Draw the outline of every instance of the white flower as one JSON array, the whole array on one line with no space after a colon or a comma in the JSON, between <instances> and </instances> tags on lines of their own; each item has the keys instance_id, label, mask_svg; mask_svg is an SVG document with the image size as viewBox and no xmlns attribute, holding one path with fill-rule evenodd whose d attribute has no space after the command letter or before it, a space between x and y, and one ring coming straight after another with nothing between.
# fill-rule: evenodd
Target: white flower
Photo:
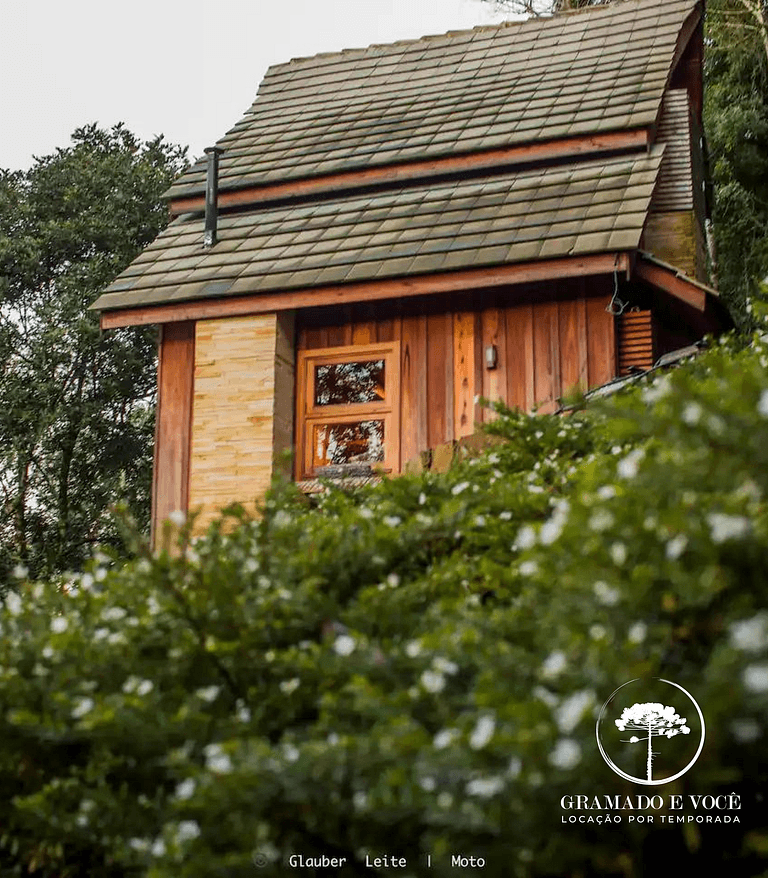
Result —
<instances>
[{"instance_id":1,"label":"white flower","mask_svg":"<svg viewBox=\"0 0 768 878\"><path fill-rule=\"evenodd\" d=\"M446 810L452 807L454 800L452 794L445 791L442 791L438 796L436 801L439 808Z\"/></svg>"},{"instance_id":2,"label":"white flower","mask_svg":"<svg viewBox=\"0 0 768 878\"><path fill-rule=\"evenodd\" d=\"M581 760L581 750L580 746L576 741L566 738L562 738L557 743L554 748L550 753L548 758L551 765L564 770L568 770L574 768Z\"/></svg>"},{"instance_id":3,"label":"white flower","mask_svg":"<svg viewBox=\"0 0 768 878\"><path fill-rule=\"evenodd\" d=\"M513 779L519 777L522 770L522 760L518 757L513 757L510 761L509 766L507 772L509 776Z\"/></svg>"},{"instance_id":4,"label":"white flower","mask_svg":"<svg viewBox=\"0 0 768 878\"><path fill-rule=\"evenodd\" d=\"M596 623L590 627L589 632L591 639L596 640L600 640L606 637L607 629L602 624Z\"/></svg>"},{"instance_id":5,"label":"white flower","mask_svg":"<svg viewBox=\"0 0 768 878\"><path fill-rule=\"evenodd\" d=\"M445 688L445 677L441 674L435 671L427 670L422 673L420 680L423 687L430 693L439 693Z\"/></svg>"},{"instance_id":6,"label":"white flower","mask_svg":"<svg viewBox=\"0 0 768 878\"><path fill-rule=\"evenodd\" d=\"M289 695L295 691L299 687L300 683L300 679L296 677L289 680L282 681L279 685L280 690L285 694Z\"/></svg>"},{"instance_id":7,"label":"white flower","mask_svg":"<svg viewBox=\"0 0 768 878\"><path fill-rule=\"evenodd\" d=\"M50 630L55 633L62 633L68 629L68 623L67 619L62 616L57 616L51 621L50 626Z\"/></svg>"},{"instance_id":8,"label":"white flower","mask_svg":"<svg viewBox=\"0 0 768 878\"><path fill-rule=\"evenodd\" d=\"M93 636L93 640L96 642L106 639L111 633L109 629L101 627L95 630Z\"/></svg>"},{"instance_id":9,"label":"white flower","mask_svg":"<svg viewBox=\"0 0 768 878\"><path fill-rule=\"evenodd\" d=\"M175 797L180 800L185 801L190 799L195 792L196 784L193 778L188 778L176 786Z\"/></svg>"},{"instance_id":10,"label":"white flower","mask_svg":"<svg viewBox=\"0 0 768 878\"><path fill-rule=\"evenodd\" d=\"M758 739L761 735L761 728L755 719L738 719L731 722L730 727L732 734L737 741L744 744L751 743Z\"/></svg>"},{"instance_id":11,"label":"white flower","mask_svg":"<svg viewBox=\"0 0 768 878\"><path fill-rule=\"evenodd\" d=\"M71 716L75 719L79 719L89 713L94 708L95 704L94 700L88 697L80 697L71 712Z\"/></svg>"},{"instance_id":12,"label":"white flower","mask_svg":"<svg viewBox=\"0 0 768 878\"><path fill-rule=\"evenodd\" d=\"M538 572L539 568L537 562L530 560L520 564L519 571L522 576L534 576Z\"/></svg>"},{"instance_id":13,"label":"white flower","mask_svg":"<svg viewBox=\"0 0 768 878\"><path fill-rule=\"evenodd\" d=\"M432 777L424 777L419 780L419 787L426 792L433 792L436 787L436 780Z\"/></svg>"},{"instance_id":14,"label":"white flower","mask_svg":"<svg viewBox=\"0 0 768 878\"><path fill-rule=\"evenodd\" d=\"M621 566L626 562L627 556L627 550L625 545L619 542L615 542L611 546L609 550L613 563L617 566Z\"/></svg>"},{"instance_id":15,"label":"white flower","mask_svg":"<svg viewBox=\"0 0 768 878\"><path fill-rule=\"evenodd\" d=\"M742 516L736 516L719 513L713 513L707 516L707 521L709 525L713 542L720 544L728 540L737 539L744 537L750 532L751 526L750 520Z\"/></svg>"},{"instance_id":16,"label":"white flower","mask_svg":"<svg viewBox=\"0 0 768 878\"><path fill-rule=\"evenodd\" d=\"M251 712L249 708L243 703L240 700L237 705L237 711L236 715L239 722L247 723L251 721Z\"/></svg>"},{"instance_id":17,"label":"white flower","mask_svg":"<svg viewBox=\"0 0 768 878\"><path fill-rule=\"evenodd\" d=\"M335 639L333 646L334 651L341 656L349 656L354 650L356 645L354 638L348 635L342 634Z\"/></svg>"},{"instance_id":18,"label":"white flower","mask_svg":"<svg viewBox=\"0 0 768 878\"><path fill-rule=\"evenodd\" d=\"M153 690L154 686L153 682L149 680L145 679L140 682L137 687L136 691L139 696L144 696L148 694Z\"/></svg>"},{"instance_id":19,"label":"white flower","mask_svg":"<svg viewBox=\"0 0 768 878\"><path fill-rule=\"evenodd\" d=\"M5 596L5 605L9 613L13 616L18 616L22 610L22 601L19 595L14 592L8 592Z\"/></svg>"},{"instance_id":20,"label":"white flower","mask_svg":"<svg viewBox=\"0 0 768 878\"><path fill-rule=\"evenodd\" d=\"M743 672L742 679L744 686L749 692L760 693L768 692L768 663L762 664L756 664L748 666Z\"/></svg>"},{"instance_id":21,"label":"white flower","mask_svg":"<svg viewBox=\"0 0 768 878\"><path fill-rule=\"evenodd\" d=\"M222 746L214 743L203 748L206 760L206 767L211 771L215 773L224 774L231 772L233 767L229 756L223 752Z\"/></svg>"},{"instance_id":22,"label":"white flower","mask_svg":"<svg viewBox=\"0 0 768 878\"><path fill-rule=\"evenodd\" d=\"M365 792L361 791L356 791L353 796L353 807L357 810L361 810L365 809L368 803L368 797Z\"/></svg>"},{"instance_id":23,"label":"white flower","mask_svg":"<svg viewBox=\"0 0 768 878\"><path fill-rule=\"evenodd\" d=\"M459 669L457 664L443 657L438 656L433 659L432 666L438 671L446 674L453 675L457 673Z\"/></svg>"},{"instance_id":24,"label":"white flower","mask_svg":"<svg viewBox=\"0 0 768 878\"><path fill-rule=\"evenodd\" d=\"M42 657L49 660L52 659L55 654L55 652L51 646L49 644L43 648L41 653Z\"/></svg>"},{"instance_id":25,"label":"white flower","mask_svg":"<svg viewBox=\"0 0 768 878\"><path fill-rule=\"evenodd\" d=\"M468 795L483 798L490 798L498 794L504 789L505 783L504 778L498 777L480 778L469 781L466 786L466 791Z\"/></svg>"},{"instance_id":26,"label":"white flower","mask_svg":"<svg viewBox=\"0 0 768 878\"><path fill-rule=\"evenodd\" d=\"M537 540L537 534L533 527L529 525L524 525L518 532L514 543L513 548L517 550L525 550L535 545Z\"/></svg>"},{"instance_id":27,"label":"white flower","mask_svg":"<svg viewBox=\"0 0 768 878\"><path fill-rule=\"evenodd\" d=\"M438 750L444 749L450 745L455 738L457 734L456 730L450 729L443 729L436 734L433 740L433 747Z\"/></svg>"},{"instance_id":28,"label":"white flower","mask_svg":"<svg viewBox=\"0 0 768 878\"><path fill-rule=\"evenodd\" d=\"M413 658L417 657L421 652L422 649L421 642L417 640L413 640L406 643L405 651L408 657Z\"/></svg>"},{"instance_id":29,"label":"white flower","mask_svg":"<svg viewBox=\"0 0 768 878\"><path fill-rule=\"evenodd\" d=\"M638 621L630 627L627 637L630 642L638 644L643 642L647 634L647 626L643 621Z\"/></svg>"},{"instance_id":30,"label":"white flower","mask_svg":"<svg viewBox=\"0 0 768 878\"><path fill-rule=\"evenodd\" d=\"M131 838L128 843L128 846L133 850L140 853L146 853L149 849L149 840L141 838Z\"/></svg>"},{"instance_id":31,"label":"white flower","mask_svg":"<svg viewBox=\"0 0 768 878\"><path fill-rule=\"evenodd\" d=\"M400 578L398 574L394 573L391 573L386 577L386 581L390 588L396 588L400 583Z\"/></svg>"},{"instance_id":32,"label":"white flower","mask_svg":"<svg viewBox=\"0 0 768 878\"><path fill-rule=\"evenodd\" d=\"M387 526L392 527L396 527L401 524L402 520L399 516L384 516L383 521Z\"/></svg>"},{"instance_id":33,"label":"white flower","mask_svg":"<svg viewBox=\"0 0 768 878\"><path fill-rule=\"evenodd\" d=\"M588 522L588 527L592 530L599 532L605 531L613 525L615 520L613 515L607 510L602 509L594 511Z\"/></svg>"},{"instance_id":34,"label":"white flower","mask_svg":"<svg viewBox=\"0 0 768 878\"><path fill-rule=\"evenodd\" d=\"M570 505L567 500L563 499L555 504L554 510L551 516L542 526L539 533L539 540L544 545L550 545L558 539L562 532L568 516Z\"/></svg>"},{"instance_id":35,"label":"white flower","mask_svg":"<svg viewBox=\"0 0 768 878\"><path fill-rule=\"evenodd\" d=\"M493 717L487 715L479 718L469 739L469 744L472 749L477 750L484 748L489 742L493 736L495 729L495 721Z\"/></svg>"},{"instance_id":36,"label":"white flower","mask_svg":"<svg viewBox=\"0 0 768 878\"><path fill-rule=\"evenodd\" d=\"M617 475L622 478L626 479L630 479L635 477L638 471L639 465L645 455L645 449L639 448L628 453L617 465Z\"/></svg>"},{"instance_id":37,"label":"white flower","mask_svg":"<svg viewBox=\"0 0 768 878\"><path fill-rule=\"evenodd\" d=\"M286 744L283 748L283 756L286 762L292 763L296 762L299 758L300 752L297 747L291 744Z\"/></svg>"},{"instance_id":38,"label":"white flower","mask_svg":"<svg viewBox=\"0 0 768 878\"><path fill-rule=\"evenodd\" d=\"M555 711L555 718L557 726L561 732L568 734L574 730L580 721L584 713L594 702L594 692L587 690L583 690L573 694L564 700Z\"/></svg>"},{"instance_id":39,"label":"white flower","mask_svg":"<svg viewBox=\"0 0 768 878\"><path fill-rule=\"evenodd\" d=\"M13 569L12 574L14 578L21 580L25 579L28 575L28 568L21 564L17 564Z\"/></svg>"},{"instance_id":40,"label":"white flower","mask_svg":"<svg viewBox=\"0 0 768 878\"><path fill-rule=\"evenodd\" d=\"M499 515L500 520L506 521L510 521L513 517L511 512L507 510L503 510Z\"/></svg>"},{"instance_id":41,"label":"white flower","mask_svg":"<svg viewBox=\"0 0 768 878\"><path fill-rule=\"evenodd\" d=\"M541 674L546 678L553 678L559 675L565 668L567 663L565 654L561 651L557 650L549 654L541 666Z\"/></svg>"},{"instance_id":42,"label":"white flower","mask_svg":"<svg viewBox=\"0 0 768 878\"><path fill-rule=\"evenodd\" d=\"M84 573L81 578L79 585L82 590L87 592L92 590L93 585L94 581L94 577L88 573ZM101 578L103 579L103 575Z\"/></svg>"},{"instance_id":43,"label":"white flower","mask_svg":"<svg viewBox=\"0 0 768 878\"><path fill-rule=\"evenodd\" d=\"M161 608L159 603L154 596L150 596L147 601L147 612L152 616L156 615L160 612Z\"/></svg>"},{"instance_id":44,"label":"white flower","mask_svg":"<svg viewBox=\"0 0 768 878\"><path fill-rule=\"evenodd\" d=\"M468 481L464 481L457 484L452 487L451 491L452 495L456 496L463 492L467 488L471 485Z\"/></svg>"},{"instance_id":45,"label":"white flower","mask_svg":"<svg viewBox=\"0 0 768 878\"><path fill-rule=\"evenodd\" d=\"M176 833L176 840L178 844L182 844L187 841L192 840L200 836L201 832L199 825L196 820L187 820L179 822Z\"/></svg>"},{"instance_id":46,"label":"white flower","mask_svg":"<svg viewBox=\"0 0 768 878\"><path fill-rule=\"evenodd\" d=\"M103 621L118 621L125 617L126 613L126 610L120 607L108 607L100 614Z\"/></svg>"},{"instance_id":47,"label":"white flower","mask_svg":"<svg viewBox=\"0 0 768 878\"><path fill-rule=\"evenodd\" d=\"M151 854L155 857L161 857L165 855L166 851L166 847L163 839L159 838L153 842L151 849Z\"/></svg>"},{"instance_id":48,"label":"white flower","mask_svg":"<svg viewBox=\"0 0 768 878\"><path fill-rule=\"evenodd\" d=\"M611 499L616 496L617 492L615 486L611 485L603 485L597 492L598 497L603 500L607 500Z\"/></svg>"},{"instance_id":49,"label":"white flower","mask_svg":"<svg viewBox=\"0 0 768 878\"><path fill-rule=\"evenodd\" d=\"M169 514L168 519L171 523L178 527L183 527L186 521L186 513L182 510L178 509L173 511Z\"/></svg>"},{"instance_id":50,"label":"white flower","mask_svg":"<svg viewBox=\"0 0 768 878\"><path fill-rule=\"evenodd\" d=\"M424 492L420 492L418 500L419 505L425 505L427 498Z\"/></svg>"},{"instance_id":51,"label":"white flower","mask_svg":"<svg viewBox=\"0 0 768 878\"><path fill-rule=\"evenodd\" d=\"M730 642L733 647L740 650L750 652L759 652L768 645L768 612L760 611L753 618L732 623L729 628Z\"/></svg>"},{"instance_id":52,"label":"white flower","mask_svg":"<svg viewBox=\"0 0 768 878\"><path fill-rule=\"evenodd\" d=\"M688 544L688 540L686 536L680 534L669 541L666 546L666 557L670 560L677 560L684 552Z\"/></svg>"},{"instance_id":53,"label":"white flower","mask_svg":"<svg viewBox=\"0 0 768 878\"><path fill-rule=\"evenodd\" d=\"M759 401L757 407L758 413L764 417L768 418L768 389L762 391L762 393Z\"/></svg>"},{"instance_id":54,"label":"white flower","mask_svg":"<svg viewBox=\"0 0 768 878\"><path fill-rule=\"evenodd\" d=\"M221 687L217 685L211 685L211 686L200 688L195 691L195 695L205 702L210 703L216 700L221 690Z\"/></svg>"},{"instance_id":55,"label":"white flower","mask_svg":"<svg viewBox=\"0 0 768 878\"><path fill-rule=\"evenodd\" d=\"M703 411L702 407L696 402L689 402L684 408L682 414L682 420L688 425L692 426L698 423L702 417Z\"/></svg>"},{"instance_id":56,"label":"white flower","mask_svg":"<svg viewBox=\"0 0 768 878\"><path fill-rule=\"evenodd\" d=\"M645 388L642 394L643 400L647 403L652 404L658 401L667 395L671 390L671 381L670 376L666 375L661 378L655 380L649 387Z\"/></svg>"},{"instance_id":57,"label":"white flower","mask_svg":"<svg viewBox=\"0 0 768 878\"><path fill-rule=\"evenodd\" d=\"M122 684L122 691L127 694L133 693L135 691L139 681L137 677L131 676Z\"/></svg>"},{"instance_id":58,"label":"white flower","mask_svg":"<svg viewBox=\"0 0 768 878\"><path fill-rule=\"evenodd\" d=\"M559 697L549 690L542 686L538 685L533 688L532 695L542 701L550 707L553 708L559 703Z\"/></svg>"}]
</instances>

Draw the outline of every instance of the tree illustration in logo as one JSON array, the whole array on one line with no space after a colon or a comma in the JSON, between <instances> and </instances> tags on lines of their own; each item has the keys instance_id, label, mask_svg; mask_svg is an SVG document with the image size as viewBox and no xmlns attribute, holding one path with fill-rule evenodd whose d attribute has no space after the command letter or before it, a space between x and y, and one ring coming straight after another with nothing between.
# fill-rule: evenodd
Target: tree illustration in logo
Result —
<instances>
[{"instance_id":1,"label":"tree illustration in logo","mask_svg":"<svg viewBox=\"0 0 768 878\"><path fill-rule=\"evenodd\" d=\"M665 737L669 739L679 734L689 734L691 730L686 724L687 720L679 716L672 707L655 702L637 703L624 709L619 720L614 720L619 731L636 731L645 733L644 737L631 736L628 742L633 744L647 739L648 753L647 758L647 780L652 781L652 765L654 752L652 748L652 738L657 737Z\"/></svg>"}]
</instances>

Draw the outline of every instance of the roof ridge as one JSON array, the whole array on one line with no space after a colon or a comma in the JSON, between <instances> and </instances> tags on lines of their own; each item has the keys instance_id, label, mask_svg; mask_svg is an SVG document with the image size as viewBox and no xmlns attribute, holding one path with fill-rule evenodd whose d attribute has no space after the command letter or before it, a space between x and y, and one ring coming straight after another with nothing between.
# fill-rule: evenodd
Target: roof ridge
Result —
<instances>
[{"instance_id":1,"label":"roof ridge","mask_svg":"<svg viewBox=\"0 0 768 878\"><path fill-rule=\"evenodd\" d=\"M388 49L399 46L408 46L435 41L449 37L459 37L483 32L500 31L510 28L547 24L580 15L601 14L626 5L634 4L639 6L656 3L662 10L670 0L612 0L604 4L564 10L553 15L541 16L531 16L527 18L509 19L496 23L476 25L471 28L452 30L443 33L429 34L414 38L396 40L391 42L375 43L360 47L351 47L303 56L296 56L286 61L270 65L265 75L265 80L273 73L301 66L305 63L318 59L345 58L356 55L362 55L377 49ZM682 3L686 0L677 0Z\"/></svg>"}]
</instances>

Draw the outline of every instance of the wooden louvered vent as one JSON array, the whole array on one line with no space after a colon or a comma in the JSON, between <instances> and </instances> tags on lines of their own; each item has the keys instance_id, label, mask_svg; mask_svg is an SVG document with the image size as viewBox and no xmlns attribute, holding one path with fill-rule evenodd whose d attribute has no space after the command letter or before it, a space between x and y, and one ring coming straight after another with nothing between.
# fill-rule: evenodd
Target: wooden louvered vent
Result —
<instances>
[{"instance_id":1,"label":"wooden louvered vent","mask_svg":"<svg viewBox=\"0 0 768 878\"><path fill-rule=\"evenodd\" d=\"M653 322L652 313L649 309L644 311L629 311L622 314L617 319L619 375L626 375L637 370L645 370L651 368L655 360Z\"/></svg>"}]
</instances>

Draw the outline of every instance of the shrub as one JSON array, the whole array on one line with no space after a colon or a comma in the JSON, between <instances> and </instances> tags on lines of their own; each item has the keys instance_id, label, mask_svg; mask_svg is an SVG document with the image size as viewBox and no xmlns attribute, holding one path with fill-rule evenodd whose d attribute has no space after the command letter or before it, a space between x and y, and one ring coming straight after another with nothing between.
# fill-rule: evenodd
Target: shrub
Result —
<instances>
[{"instance_id":1,"label":"shrub","mask_svg":"<svg viewBox=\"0 0 768 878\"><path fill-rule=\"evenodd\" d=\"M2 724L0 825L5 874L204 877L287 874L288 855L346 857L343 869L306 868L304 874L369 875L365 854L406 856L409 866L378 873L435 877L452 874L451 854L484 857L486 875L640 875L717 862L739 877L765 870L768 842L759 799L767 776L764 736L768 719L768 517L768 345L760 340L738 353L728 341L694 362L568 417L528 417L501 408L491 430L507 440L441 475L404 476L351 494L330 490L313 509L290 485L274 489L257 521L234 509L235 530L215 525L204 539L120 566L99 554L83 575L49 583L29 583L5 602L0 673ZM739 826L563 826L560 799L570 794L635 795L639 790L609 771L594 745L595 712L617 685L639 676L669 677L694 693L708 722L706 747L694 770L663 789L665 795L736 793L742 798Z\"/></svg>"}]
</instances>

